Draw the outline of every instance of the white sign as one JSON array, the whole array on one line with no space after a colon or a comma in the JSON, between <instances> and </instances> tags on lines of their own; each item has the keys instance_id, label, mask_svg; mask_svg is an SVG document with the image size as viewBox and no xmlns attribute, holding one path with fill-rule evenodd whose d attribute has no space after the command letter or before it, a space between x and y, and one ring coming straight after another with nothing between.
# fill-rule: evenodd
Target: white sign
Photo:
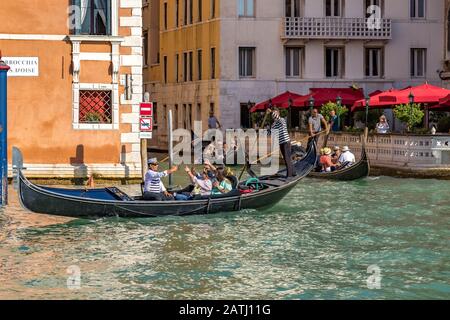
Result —
<instances>
[{"instance_id":1,"label":"white sign","mask_svg":"<svg viewBox=\"0 0 450 320\"><path fill-rule=\"evenodd\" d=\"M152 139L153 137L152 132L141 132L140 135L140 139Z\"/></svg>"},{"instance_id":2,"label":"white sign","mask_svg":"<svg viewBox=\"0 0 450 320\"><path fill-rule=\"evenodd\" d=\"M39 76L39 57L4 57L3 59L10 68L9 72L7 73L9 77L35 77Z\"/></svg>"}]
</instances>

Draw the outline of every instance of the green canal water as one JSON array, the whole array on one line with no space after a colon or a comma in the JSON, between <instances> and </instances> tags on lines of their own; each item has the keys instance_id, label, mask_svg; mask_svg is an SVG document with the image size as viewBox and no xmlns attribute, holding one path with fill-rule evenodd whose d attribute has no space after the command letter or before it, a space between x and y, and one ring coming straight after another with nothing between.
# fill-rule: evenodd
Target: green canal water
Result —
<instances>
[{"instance_id":1,"label":"green canal water","mask_svg":"<svg viewBox=\"0 0 450 320\"><path fill-rule=\"evenodd\" d=\"M350 183L326 182L306 179L278 205L267 211L245 211L239 213L141 220L106 219L95 221L73 220L28 213L21 209L16 196L11 192L11 205L0 212L0 298L9 299L450 299L450 182L430 180L403 180L385 177L373 178ZM374 274L368 273L369 266L375 266L380 272L380 289L370 289L366 281ZM80 269L80 288L68 285L68 269L71 265Z\"/></svg>"}]
</instances>

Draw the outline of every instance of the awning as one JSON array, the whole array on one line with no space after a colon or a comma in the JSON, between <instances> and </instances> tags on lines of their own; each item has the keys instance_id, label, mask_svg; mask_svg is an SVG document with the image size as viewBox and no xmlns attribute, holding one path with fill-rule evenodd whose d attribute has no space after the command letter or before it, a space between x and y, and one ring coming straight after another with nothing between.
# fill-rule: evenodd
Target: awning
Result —
<instances>
[{"instance_id":1,"label":"awning","mask_svg":"<svg viewBox=\"0 0 450 320\"><path fill-rule=\"evenodd\" d=\"M269 106L281 108L288 108L289 106L289 100L293 100L302 97L302 95L301 95L287 91L277 96L263 102L257 104L249 110L251 111L249 112L263 111L270 107Z\"/></svg>"},{"instance_id":2,"label":"awning","mask_svg":"<svg viewBox=\"0 0 450 320\"><path fill-rule=\"evenodd\" d=\"M313 98L314 100L314 107L320 107L325 104L329 102L336 102L339 96L342 100L342 105L352 105L358 100L364 98L364 95L362 89L344 88L310 88L310 94L293 100L292 107L295 108L302 108L306 109L310 107L310 99Z\"/></svg>"},{"instance_id":3,"label":"awning","mask_svg":"<svg viewBox=\"0 0 450 320\"><path fill-rule=\"evenodd\" d=\"M427 104L439 104L440 100L450 95L450 90L432 85L427 83L422 85L414 87L408 87L400 90L392 89L371 97L369 104L369 108L390 108L396 105L410 103L410 95L414 95L414 103ZM356 102L352 107L352 111L365 109L365 98Z\"/></svg>"}]
</instances>

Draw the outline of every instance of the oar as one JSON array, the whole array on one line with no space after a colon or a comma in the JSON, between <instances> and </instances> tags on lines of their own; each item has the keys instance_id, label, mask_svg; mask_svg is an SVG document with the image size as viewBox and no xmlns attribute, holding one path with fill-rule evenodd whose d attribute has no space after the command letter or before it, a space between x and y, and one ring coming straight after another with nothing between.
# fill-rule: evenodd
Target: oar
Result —
<instances>
[{"instance_id":1,"label":"oar","mask_svg":"<svg viewBox=\"0 0 450 320\"><path fill-rule=\"evenodd\" d=\"M266 113L263 119L263 121L261 127L262 128L264 128L266 122L269 115L269 112L266 111ZM240 176L239 174L239 179L240 181L244 173L247 168L247 163L246 163L241 171ZM255 145L257 142L256 140Z\"/></svg>"}]
</instances>

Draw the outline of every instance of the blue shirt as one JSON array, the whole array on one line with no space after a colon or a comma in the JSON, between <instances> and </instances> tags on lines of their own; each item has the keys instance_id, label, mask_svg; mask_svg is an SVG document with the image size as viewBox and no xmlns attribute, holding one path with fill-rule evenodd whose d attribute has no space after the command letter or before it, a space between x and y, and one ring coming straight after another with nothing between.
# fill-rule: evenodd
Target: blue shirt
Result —
<instances>
[{"instance_id":1,"label":"blue shirt","mask_svg":"<svg viewBox=\"0 0 450 320\"><path fill-rule=\"evenodd\" d=\"M331 117L330 124L331 122L332 126L331 130L334 132L340 131L338 117L336 114L335 116Z\"/></svg>"}]
</instances>

